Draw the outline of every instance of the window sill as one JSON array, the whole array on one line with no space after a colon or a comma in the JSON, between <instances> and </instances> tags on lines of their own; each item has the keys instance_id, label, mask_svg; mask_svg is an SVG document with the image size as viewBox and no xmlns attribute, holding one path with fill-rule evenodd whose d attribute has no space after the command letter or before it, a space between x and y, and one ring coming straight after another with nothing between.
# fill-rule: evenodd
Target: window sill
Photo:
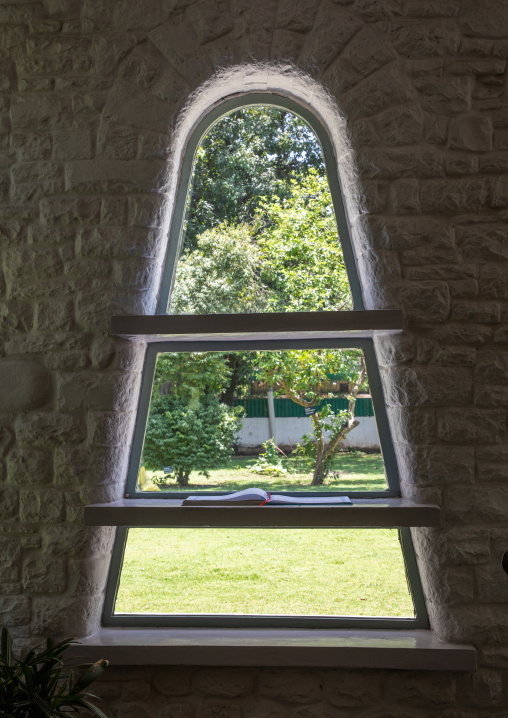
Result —
<instances>
[{"instance_id":1,"label":"window sill","mask_svg":"<svg viewBox=\"0 0 508 718\"><path fill-rule=\"evenodd\" d=\"M403 313L399 310L356 310L352 311L295 312L256 314L171 315L114 316L111 320L111 334L147 342L186 341L204 339L211 341L223 341L227 338L245 341L251 339L259 340L290 339L296 336L301 340L308 339L347 338L370 338L379 333L400 333L403 328Z\"/></svg>"},{"instance_id":2,"label":"window sill","mask_svg":"<svg viewBox=\"0 0 508 718\"><path fill-rule=\"evenodd\" d=\"M473 646L441 642L430 630L409 630L245 629L203 629L181 628L174 629L102 628L99 632L81 640L68 651L72 656L94 660L105 658L115 665L273 666L363 668L452 671L476 671L476 651Z\"/></svg>"},{"instance_id":3,"label":"window sill","mask_svg":"<svg viewBox=\"0 0 508 718\"><path fill-rule=\"evenodd\" d=\"M202 507L181 506L182 499L136 499L132 498L105 504L90 505L85 507L85 524L91 526L170 527L276 527L283 528L306 527L403 527L440 526L440 509L437 505L416 503L404 498L372 499L353 499L353 505L343 506L300 506L244 507L225 506Z\"/></svg>"}]
</instances>

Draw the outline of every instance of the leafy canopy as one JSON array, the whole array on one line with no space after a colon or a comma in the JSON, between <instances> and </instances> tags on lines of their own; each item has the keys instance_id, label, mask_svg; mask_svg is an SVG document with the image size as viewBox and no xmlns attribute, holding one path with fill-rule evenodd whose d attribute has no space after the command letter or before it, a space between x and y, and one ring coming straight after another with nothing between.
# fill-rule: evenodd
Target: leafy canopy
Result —
<instances>
[{"instance_id":1,"label":"leafy canopy","mask_svg":"<svg viewBox=\"0 0 508 718\"><path fill-rule=\"evenodd\" d=\"M228 115L217 122L203 139L196 156L186 228L186 247L195 248L198 236L206 229L210 229L226 222L230 225L249 224L256 215L261 197L288 197L291 179L305 176L310 168L314 168L324 175L324 164L321 149L315 135L308 125L295 115L282 109L264 106L253 106L241 109Z\"/></svg>"}]
</instances>

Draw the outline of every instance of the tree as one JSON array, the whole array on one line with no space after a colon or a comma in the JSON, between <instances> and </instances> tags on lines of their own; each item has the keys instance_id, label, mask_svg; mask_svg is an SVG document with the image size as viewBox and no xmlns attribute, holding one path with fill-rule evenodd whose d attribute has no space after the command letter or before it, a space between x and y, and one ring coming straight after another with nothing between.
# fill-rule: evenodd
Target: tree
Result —
<instances>
[{"instance_id":1,"label":"tree","mask_svg":"<svg viewBox=\"0 0 508 718\"><path fill-rule=\"evenodd\" d=\"M196 240L195 248L186 248L177 266L170 307L171 313L211 314L216 313L246 313L262 311L265 303L264 290L257 277L259 253L253 241L252 231L249 225L231 226L224 222L219 225L202 233Z\"/></svg>"},{"instance_id":2,"label":"tree","mask_svg":"<svg viewBox=\"0 0 508 718\"><path fill-rule=\"evenodd\" d=\"M298 181L291 179L289 195L284 201L277 197L262 201L260 207L265 223L265 228L258 233L257 242L260 257L260 280L265 288L267 311L308 311L348 309L352 307L352 300L327 179L311 168L307 174Z\"/></svg>"},{"instance_id":3,"label":"tree","mask_svg":"<svg viewBox=\"0 0 508 718\"><path fill-rule=\"evenodd\" d=\"M361 350L337 350L323 349L273 352L259 352L257 361L260 378L273 386L275 393L284 394L294 402L310 410L313 430L313 441L306 442L314 459L313 486L322 485L328 473L333 456L340 443L359 423L355 418L355 406L357 394L366 381L366 374L364 358ZM330 405L321 399L320 384L326 381L329 375L339 373L347 376L353 386L348 396L348 409L334 413ZM326 442L326 433L330 434Z\"/></svg>"},{"instance_id":4,"label":"tree","mask_svg":"<svg viewBox=\"0 0 508 718\"><path fill-rule=\"evenodd\" d=\"M217 352L195 353L163 353L158 358L143 450L142 463L150 469L158 470L167 465L173 465L178 486L188 486L191 471L197 470L207 476L209 470L216 467L232 456L235 437L241 426L241 409L228 406L220 402L219 395L229 384L231 372L224 354Z\"/></svg>"},{"instance_id":5,"label":"tree","mask_svg":"<svg viewBox=\"0 0 508 718\"><path fill-rule=\"evenodd\" d=\"M259 107L247 107L232 113L218 121L205 136L197 152L186 224L185 244L186 248L195 248L198 236L203 232L225 222L231 225L250 224L258 211L261 197L276 197L285 198L289 196L290 181L306 175L310 168L314 168L324 175L324 165L321 148L314 133L306 123L295 115L282 109L263 106Z\"/></svg>"},{"instance_id":6,"label":"tree","mask_svg":"<svg viewBox=\"0 0 508 718\"><path fill-rule=\"evenodd\" d=\"M194 469L207 476L210 469L215 468L232 457L234 440L240 428L241 423L239 415L241 411L221 404L218 398L213 396L206 396L197 404L185 404L180 397L172 395L162 395L152 401L143 450L143 461L149 469L159 469L168 463L173 466L177 479L177 484L181 487L188 486L190 474Z\"/></svg>"}]
</instances>

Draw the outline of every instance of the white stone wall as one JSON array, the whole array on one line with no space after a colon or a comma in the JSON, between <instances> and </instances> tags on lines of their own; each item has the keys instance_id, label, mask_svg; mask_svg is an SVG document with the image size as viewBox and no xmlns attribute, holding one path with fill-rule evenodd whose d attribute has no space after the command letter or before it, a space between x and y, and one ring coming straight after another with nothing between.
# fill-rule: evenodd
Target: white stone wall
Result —
<instances>
[{"instance_id":1,"label":"white stone wall","mask_svg":"<svg viewBox=\"0 0 508 718\"><path fill-rule=\"evenodd\" d=\"M312 422L310 417L275 417L275 424L276 434L275 438L277 445L294 447L301 441L303 434L312 435ZM342 444L348 448L369 449L379 449L379 438L375 417L359 417L358 426L346 436ZM238 447L253 447L260 446L271 438L269 422L268 418L247 417L242 420L243 426L237 436Z\"/></svg>"},{"instance_id":2,"label":"white stone wall","mask_svg":"<svg viewBox=\"0 0 508 718\"><path fill-rule=\"evenodd\" d=\"M508 451L506 427L508 392L508 237L508 105L506 76L508 6L504 0L17 0L0 0L0 241L3 249L0 282L0 453L1 556L0 621L12 629L18 647L52 634L84 635L98 626L113 531L83 526L83 505L122 496L143 348L108 336L111 314L153 312L178 162L177 141L185 135L180 113L190 97L219 70L266 62L289 94L306 84L294 72L308 73L306 100L323 105L313 82L330 90L350 134L332 112L320 112L337 144L357 256L369 308L403 308L407 320L404 335L379 341L377 346L405 495L442 504L443 528L413 531L432 624L441 637L477 645L481 669L474 675L347 671L171 670L112 670L102 690L119 706L121 716L187 716L235 718L357 716L364 718L466 718L507 716L508 580L499 563L508 545ZM246 70L238 90L274 87L269 70ZM197 91L191 110L207 95ZM232 89L226 80L210 87Z\"/></svg>"}]
</instances>

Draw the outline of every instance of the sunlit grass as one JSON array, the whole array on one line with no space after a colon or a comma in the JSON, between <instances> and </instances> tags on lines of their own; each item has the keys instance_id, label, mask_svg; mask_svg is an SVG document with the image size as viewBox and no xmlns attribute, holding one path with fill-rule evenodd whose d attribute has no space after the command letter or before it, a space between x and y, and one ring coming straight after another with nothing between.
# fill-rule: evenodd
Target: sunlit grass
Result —
<instances>
[{"instance_id":1,"label":"sunlit grass","mask_svg":"<svg viewBox=\"0 0 508 718\"><path fill-rule=\"evenodd\" d=\"M142 529L129 529L129 533L115 613L201 613L246 614L379 616L413 617L413 606L408 590L397 531L392 529Z\"/></svg>"},{"instance_id":2,"label":"sunlit grass","mask_svg":"<svg viewBox=\"0 0 508 718\"><path fill-rule=\"evenodd\" d=\"M248 470L256 463L258 457L236 458L218 469L211 470L208 479L194 471L191 475L189 487L185 487L185 491L237 491L252 485L272 492L305 490L303 491L383 491L387 488L382 457L381 453L367 453L356 451L336 454L331 470L323 486L311 487L312 473L302 460L291 457L282 460L282 464L289 472L281 476L275 475L270 476L258 474ZM159 485L161 490L168 491L180 490L174 478L167 478L167 485ZM147 471L148 479L165 480L163 471L153 472Z\"/></svg>"}]
</instances>

